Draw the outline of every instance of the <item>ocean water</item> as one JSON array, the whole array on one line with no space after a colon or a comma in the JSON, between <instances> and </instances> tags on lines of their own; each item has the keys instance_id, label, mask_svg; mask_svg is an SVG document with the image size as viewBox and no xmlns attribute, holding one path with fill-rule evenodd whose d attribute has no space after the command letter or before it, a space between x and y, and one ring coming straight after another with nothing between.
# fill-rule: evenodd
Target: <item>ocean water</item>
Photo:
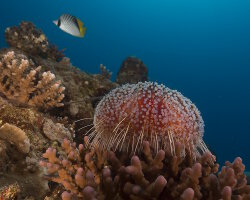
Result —
<instances>
[{"instance_id":1,"label":"ocean water","mask_svg":"<svg viewBox=\"0 0 250 200\"><path fill-rule=\"evenodd\" d=\"M135 56L141 59L148 67L150 80L165 84L169 88L177 90L194 102L200 110L205 122L205 134L204 139L208 146L216 155L221 165L226 160L232 161L237 156L242 157L247 169L250 170L250 49L250 1L220 0L114 0L73 0L69 1L35 0L12 1L2 0L1 4L0 21L0 48L7 46L4 40L4 30L9 26L18 25L22 20L31 21L44 32L51 42L55 44L61 49L66 48L66 56L71 58L71 62L76 66L89 73L98 73L100 62L113 72L113 80L123 60L128 56ZM68 13L79 17L85 24L87 31L84 39L77 38L67 34L57 28L52 22L64 13Z\"/></svg>"}]
</instances>

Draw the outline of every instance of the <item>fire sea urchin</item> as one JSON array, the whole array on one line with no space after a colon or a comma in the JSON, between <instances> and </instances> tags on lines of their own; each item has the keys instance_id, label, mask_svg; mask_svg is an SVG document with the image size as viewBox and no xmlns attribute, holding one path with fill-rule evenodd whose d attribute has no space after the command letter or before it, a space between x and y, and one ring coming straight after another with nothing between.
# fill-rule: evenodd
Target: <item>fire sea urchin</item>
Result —
<instances>
[{"instance_id":1,"label":"fire sea urchin","mask_svg":"<svg viewBox=\"0 0 250 200\"><path fill-rule=\"evenodd\" d=\"M202 139L204 130L204 124L200 113L194 104L180 93L157 83L148 82L140 83L134 84L127 84L113 90L102 99L97 106L94 117L94 126L95 130L89 135L89 139L93 145L101 146L105 149L111 149L115 151L127 151L133 153L137 152L141 150L143 141L148 141L152 149L157 153L160 149L169 150L174 156L175 152L175 145L177 142L182 144L183 148L181 153L185 157L186 151L190 151L194 157L199 156L201 153L209 151Z\"/></svg>"}]
</instances>

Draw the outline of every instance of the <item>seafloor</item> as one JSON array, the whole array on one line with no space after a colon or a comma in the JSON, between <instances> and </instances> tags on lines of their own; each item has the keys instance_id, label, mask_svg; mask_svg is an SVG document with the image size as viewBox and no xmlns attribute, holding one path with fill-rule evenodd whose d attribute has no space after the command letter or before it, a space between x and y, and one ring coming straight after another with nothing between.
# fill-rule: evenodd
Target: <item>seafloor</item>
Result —
<instances>
[{"instance_id":1,"label":"seafloor","mask_svg":"<svg viewBox=\"0 0 250 200\"><path fill-rule=\"evenodd\" d=\"M234 199L250 200L250 185L247 185L247 178L244 172L245 168L240 158L236 158L232 163L226 162L219 172L219 167L212 155L205 154L200 158L194 161L191 154L183 158L178 153L181 144L176 144L176 155L172 156L169 152L162 152L155 155L150 149L150 145L145 141L143 152L135 156L118 153L101 151L98 147L90 149L84 140L84 135L89 129L88 125L92 123L95 107L102 97L112 89L126 83L135 83L148 80L148 70L142 61L134 57L129 57L123 61L115 82L110 81L111 74L104 65L100 65L100 74L88 74L72 65L69 58L64 56L63 51L59 51L56 46L51 44L41 30L37 29L31 22L21 22L19 26L10 27L5 30L5 38L9 47L0 50L0 188L0 200L15 199L37 200L68 199L131 199L135 200L150 199L164 199L168 200L177 199L189 200L194 199L221 199L225 200Z\"/></svg>"}]
</instances>

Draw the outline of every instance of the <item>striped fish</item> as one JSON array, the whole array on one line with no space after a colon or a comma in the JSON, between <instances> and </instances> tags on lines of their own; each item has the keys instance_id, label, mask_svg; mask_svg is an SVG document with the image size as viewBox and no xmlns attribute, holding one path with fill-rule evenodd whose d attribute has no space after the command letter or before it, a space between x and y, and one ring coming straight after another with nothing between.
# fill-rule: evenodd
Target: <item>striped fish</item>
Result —
<instances>
[{"instance_id":1,"label":"striped fish","mask_svg":"<svg viewBox=\"0 0 250 200\"><path fill-rule=\"evenodd\" d=\"M65 32L77 37L84 37L86 31L86 27L84 27L84 25L82 21L74 16L73 16L69 14L64 14L60 16L58 20L54 20L53 23L58 26L61 30L65 31Z\"/></svg>"}]
</instances>

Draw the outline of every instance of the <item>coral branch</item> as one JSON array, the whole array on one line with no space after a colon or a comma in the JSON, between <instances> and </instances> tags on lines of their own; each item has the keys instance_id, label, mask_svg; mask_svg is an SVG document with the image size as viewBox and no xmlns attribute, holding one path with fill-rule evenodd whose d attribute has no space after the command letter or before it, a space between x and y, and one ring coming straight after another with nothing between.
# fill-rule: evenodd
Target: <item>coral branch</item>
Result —
<instances>
[{"instance_id":1,"label":"coral branch","mask_svg":"<svg viewBox=\"0 0 250 200\"><path fill-rule=\"evenodd\" d=\"M60 102L63 100L64 96L63 92L65 88L61 86L61 81L55 81L55 75L49 71L43 73L40 78L40 73L41 67L33 68L31 66L31 62L27 59L19 59L24 55L16 55L13 50L4 55L0 62L0 92L5 95L7 99L12 100L21 104L27 105L39 108L48 109L54 107L58 107L64 105Z\"/></svg>"}]
</instances>

